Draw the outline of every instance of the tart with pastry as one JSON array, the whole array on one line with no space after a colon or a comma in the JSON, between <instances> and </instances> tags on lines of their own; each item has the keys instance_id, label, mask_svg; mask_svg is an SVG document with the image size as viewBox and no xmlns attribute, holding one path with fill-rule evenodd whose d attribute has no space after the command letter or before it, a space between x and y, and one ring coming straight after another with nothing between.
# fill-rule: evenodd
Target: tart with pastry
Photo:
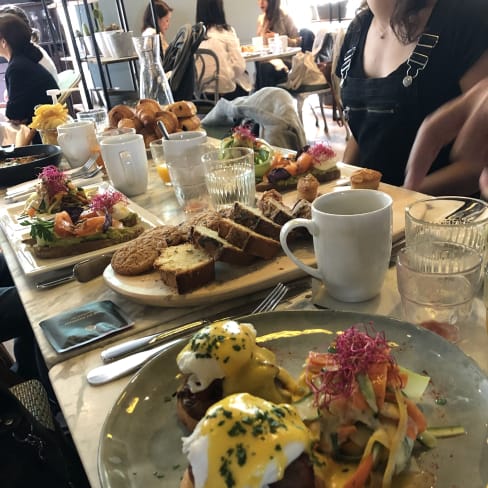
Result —
<instances>
[{"instance_id":1,"label":"tart with pastry","mask_svg":"<svg viewBox=\"0 0 488 488\"><path fill-rule=\"evenodd\" d=\"M263 191L268 190L273 188L279 191L286 191L296 189L298 181L301 177L305 177L309 174L313 175L318 182L323 183L340 178L340 170L337 166L338 159L336 153L329 144L323 142L319 142L309 146L305 146L303 150L297 156L291 155L284 157L277 150L271 162L271 167L263 177L262 182L257 184L257 191Z\"/></svg>"}]
</instances>

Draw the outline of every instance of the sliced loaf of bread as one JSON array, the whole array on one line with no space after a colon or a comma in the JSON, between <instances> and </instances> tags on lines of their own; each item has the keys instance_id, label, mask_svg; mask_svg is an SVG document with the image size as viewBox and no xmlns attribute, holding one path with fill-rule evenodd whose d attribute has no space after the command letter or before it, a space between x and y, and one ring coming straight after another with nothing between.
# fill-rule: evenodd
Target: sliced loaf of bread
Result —
<instances>
[{"instance_id":1,"label":"sliced loaf of bread","mask_svg":"<svg viewBox=\"0 0 488 488\"><path fill-rule=\"evenodd\" d=\"M159 256L154 262L154 266L159 272L162 280L165 284L174 289L180 294L188 293L214 280L215 278L215 267L213 258L204 251L198 248L192 243L185 243L179 245L167 247L162 249Z\"/></svg>"},{"instance_id":2,"label":"sliced loaf of bread","mask_svg":"<svg viewBox=\"0 0 488 488\"><path fill-rule=\"evenodd\" d=\"M289 208L279 201L271 198L259 202L259 206L264 216L265 216L276 224L280 226L291 220L296 217L292 213L290 208Z\"/></svg>"},{"instance_id":3,"label":"sliced loaf of bread","mask_svg":"<svg viewBox=\"0 0 488 488\"><path fill-rule=\"evenodd\" d=\"M276 240L258 233L249 228L229 219L223 217L219 223L219 236L248 254L265 259L272 259L280 252L281 248L280 242Z\"/></svg>"},{"instance_id":4,"label":"sliced loaf of bread","mask_svg":"<svg viewBox=\"0 0 488 488\"><path fill-rule=\"evenodd\" d=\"M191 238L195 245L206 252L215 260L237 265L249 265L255 260L254 256L245 252L241 249L233 245L218 235L218 232L203 226L196 226L192 228Z\"/></svg>"},{"instance_id":5,"label":"sliced loaf of bread","mask_svg":"<svg viewBox=\"0 0 488 488\"><path fill-rule=\"evenodd\" d=\"M239 224L240 224L253 230L258 233L271 238L275 240L279 240L281 225L278 224L264 215L259 209L253 208L239 202L235 202L227 217Z\"/></svg>"}]
</instances>

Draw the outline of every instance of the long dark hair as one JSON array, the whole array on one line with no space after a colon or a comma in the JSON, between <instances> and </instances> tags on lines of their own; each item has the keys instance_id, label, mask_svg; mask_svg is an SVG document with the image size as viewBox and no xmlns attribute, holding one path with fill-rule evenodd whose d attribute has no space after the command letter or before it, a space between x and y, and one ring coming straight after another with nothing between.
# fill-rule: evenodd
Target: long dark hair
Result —
<instances>
[{"instance_id":1,"label":"long dark hair","mask_svg":"<svg viewBox=\"0 0 488 488\"><path fill-rule=\"evenodd\" d=\"M416 40L420 36L419 27L417 24L418 13L427 6L429 0L395 0L395 4L390 21L390 26L399 40L404 44L408 44ZM367 2L363 1L358 11L360 11L368 9Z\"/></svg>"},{"instance_id":2,"label":"long dark hair","mask_svg":"<svg viewBox=\"0 0 488 488\"><path fill-rule=\"evenodd\" d=\"M0 14L7 13L13 14L18 16L22 20L31 28L31 40L34 44L39 42L39 31L31 26L30 20L26 12L21 8L14 4L8 4L0 7Z\"/></svg>"},{"instance_id":3,"label":"long dark hair","mask_svg":"<svg viewBox=\"0 0 488 488\"><path fill-rule=\"evenodd\" d=\"M32 32L29 26L15 14L6 13L4 14L0 14L0 38L5 39L12 52L12 56L22 54L34 62L39 62L42 57L42 53L31 41Z\"/></svg>"},{"instance_id":4,"label":"long dark hair","mask_svg":"<svg viewBox=\"0 0 488 488\"><path fill-rule=\"evenodd\" d=\"M154 2L155 13L158 19L164 17L174 10L170 7L162 0L158 0ZM144 12L143 17L143 22L141 31L143 31L147 28L155 28L156 26L154 25L152 13L151 4L149 3Z\"/></svg>"},{"instance_id":5,"label":"long dark hair","mask_svg":"<svg viewBox=\"0 0 488 488\"><path fill-rule=\"evenodd\" d=\"M227 23L223 4L223 0L197 0L196 13L196 23L202 22L207 29L214 27L219 29L230 30L230 27Z\"/></svg>"},{"instance_id":6,"label":"long dark hair","mask_svg":"<svg viewBox=\"0 0 488 488\"><path fill-rule=\"evenodd\" d=\"M267 7L265 13L265 22L267 22L270 27L274 25L280 17L281 4L281 0L268 0Z\"/></svg>"}]
</instances>

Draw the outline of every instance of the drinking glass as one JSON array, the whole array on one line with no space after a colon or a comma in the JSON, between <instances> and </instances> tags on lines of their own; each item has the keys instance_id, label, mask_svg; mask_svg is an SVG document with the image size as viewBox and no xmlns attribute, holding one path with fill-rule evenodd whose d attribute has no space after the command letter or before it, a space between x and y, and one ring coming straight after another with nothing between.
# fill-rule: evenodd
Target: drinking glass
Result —
<instances>
[{"instance_id":1,"label":"drinking glass","mask_svg":"<svg viewBox=\"0 0 488 488\"><path fill-rule=\"evenodd\" d=\"M164 153L163 140L161 139L150 142L150 150L153 162L156 168L158 174L161 179L166 186L171 186L171 181L168 168L165 160Z\"/></svg>"},{"instance_id":2,"label":"drinking glass","mask_svg":"<svg viewBox=\"0 0 488 488\"><path fill-rule=\"evenodd\" d=\"M200 146L191 148L191 150L186 151L174 159L167 159L166 163L177 201L186 214L191 214L206 210L209 206L209 197L204 176L204 167L201 159L202 155L209 149L207 143Z\"/></svg>"},{"instance_id":3,"label":"drinking glass","mask_svg":"<svg viewBox=\"0 0 488 488\"><path fill-rule=\"evenodd\" d=\"M407 246L421 242L446 241L465 245L476 249L483 257L486 264L486 244L488 233L488 204L484 201L472 198L456 196L443 196L420 200L407 207L405 213L405 238Z\"/></svg>"},{"instance_id":4,"label":"drinking glass","mask_svg":"<svg viewBox=\"0 0 488 488\"><path fill-rule=\"evenodd\" d=\"M94 122L95 128L97 134L103 133L103 131L107 128L108 124L108 118L107 111L103 106L98 108L94 108L89 110L83 111L77 113L77 120L82 121L89 120Z\"/></svg>"},{"instance_id":5,"label":"drinking glass","mask_svg":"<svg viewBox=\"0 0 488 488\"><path fill-rule=\"evenodd\" d=\"M232 206L237 201L249 206L254 206L255 202L255 194L256 188L255 181L254 158L254 152L252 148L234 147L221 150L213 150L203 155L202 159L205 170L205 181L213 207L217 210Z\"/></svg>"},{"instance_id":6,"label":"drinking glass","mask_svg":"<svg viewBox=\"0 0 488 488\"><path fill-rule=\"evenodd\" d=\"M431 321L443 323L455 324L470 315L473 299L481 284L482 256L474 249L465 245L444 241L437 241L431 240L408 245L400 251L397 257L397 275L398 287L401 297L405 319L414 324Z\"/></svg>"}]
</instances>

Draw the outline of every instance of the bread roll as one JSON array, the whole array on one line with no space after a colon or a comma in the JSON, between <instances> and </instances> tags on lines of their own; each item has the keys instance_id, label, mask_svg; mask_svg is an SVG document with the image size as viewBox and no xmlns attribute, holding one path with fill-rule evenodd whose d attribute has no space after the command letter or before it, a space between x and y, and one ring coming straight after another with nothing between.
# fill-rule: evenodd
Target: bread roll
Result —
<instances>
[{"instance_id":1,"label":"bread roll","mask_svg":"<svg viewBox=\"0 0 488 488\"><path fill-rule=\"evenodd\" d=\"M156 113L156 121L161 120L164 124L169 134L176 132L178 130L179 126L178 118L171 112L167 111L161 111ZM156 133L160 138L164 136L156 123Z\"/></svg>"},{"instance_id":2,"label":"bread roll","mask_svg":"<svg viewBox=\"0 0 488 488\"><path fill-rule=\"evenodd\" d=\"M121 119L129 119L133 118L135 114L133 110L126 105L120 104L113 107L108 113L109 123L111 127L116 128L118 124Z\"/></svg>"},{"instance_id":3,"label":"bread roll","mask_svg":"<svg viewBox=\"0 0 488 488\"><path fill-rule=\"evenodd\" d=\"M189 101L179 101L174 103L167 106L167 109L173 113L179 118L185 118L194 116L197 112L197 109L194 103Z\"/></svg>"},{"instance_id":4,"label":"bread roll","mask_svg":"<svg viewBox=\"0 0 488 488\"><path fill-rule=\"evenodd\" d=\"M179 126L181 130L186 131L191 131L198 130L200 127L200 120L198 116L191 116L193 117L179 118Z\"/></svg>"},{"instance_id":5,"label":"bread roll","mask_svg":"<svg viewBox=\"0 0 488 488\"><path fill-rule=\"evenodd\" d=\"M382 173L378 171L366 168L362 168L352 173L350 178L351 184L351 189L378 189L379 185L382 175Z\"/></svg>"}]
</instances>

